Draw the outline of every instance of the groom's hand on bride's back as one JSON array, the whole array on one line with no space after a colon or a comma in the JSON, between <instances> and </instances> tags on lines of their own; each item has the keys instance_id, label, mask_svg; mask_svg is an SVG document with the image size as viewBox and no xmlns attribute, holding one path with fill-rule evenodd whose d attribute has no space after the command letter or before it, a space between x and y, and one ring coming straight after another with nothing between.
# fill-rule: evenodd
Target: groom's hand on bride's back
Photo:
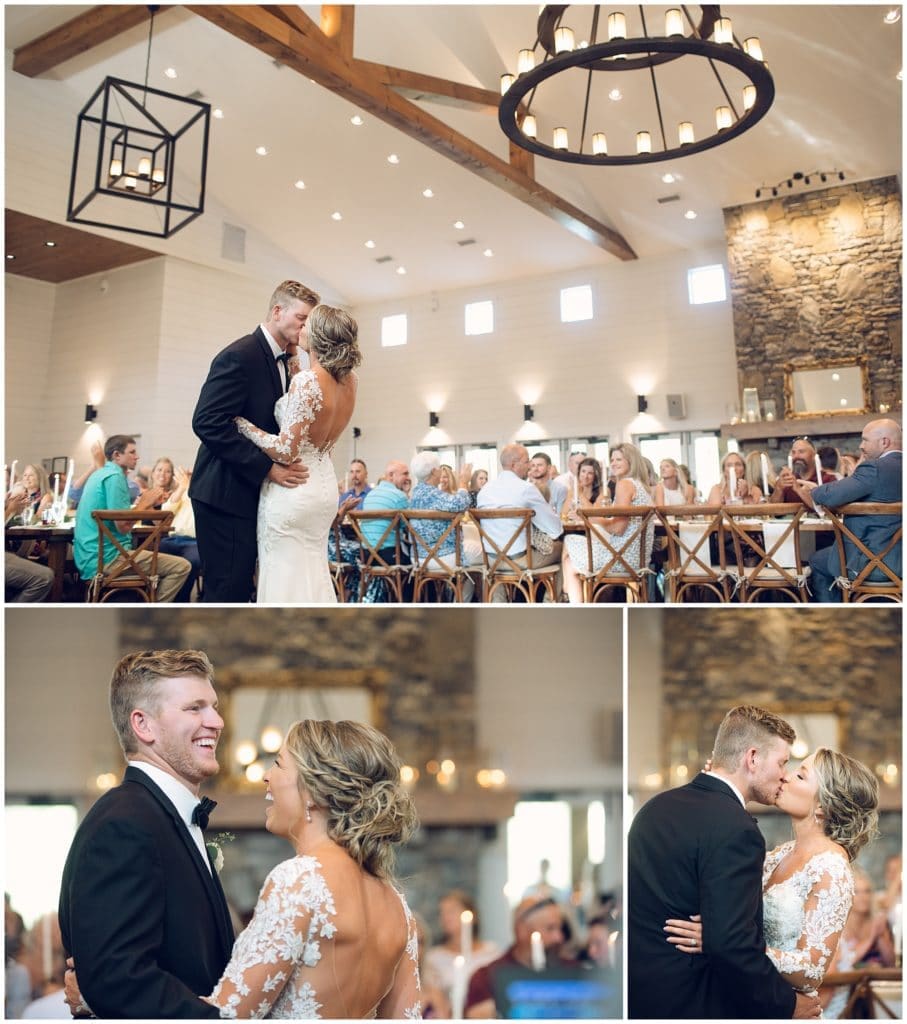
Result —
<instances>
[{"instance_id":1,"label":"groom's hand on bride's back","mask_svg":"<svg viewBox=\"0 0 907 1024\"><path fill-rule=\"evenodd\" d=\"M64 976L64 999L74 1018L92 1018L93 1014L90 1008L83 998L77 982L73 959L71 957L66 960L67 966Z\"/></svg>"},{"instance_id":2,"label":"groom's hand on bride's back","mask_svg":"<svg viewBox=\"0 0 907 1024\"><path fill-rule=\"evenodd\" d=\"M304 484L307 480L309 475L309 469L300 461L289 465L284 465L277 463L273 463L268 474L268 479L280 486L291 488Z\"/></svg>"},{"instance_id":3,"label":"groom's hand on bride's back","mask_svg":"<svg viewBox=\"0 0 907 1024\"><path fill-rule=\"evenodd\" d=\"M809 995L797 992L796 998L795 1008L792 1019L802 1019L819 1018L821 1014L821 1005L817 996Z\"/></svg>"}]
</instances>

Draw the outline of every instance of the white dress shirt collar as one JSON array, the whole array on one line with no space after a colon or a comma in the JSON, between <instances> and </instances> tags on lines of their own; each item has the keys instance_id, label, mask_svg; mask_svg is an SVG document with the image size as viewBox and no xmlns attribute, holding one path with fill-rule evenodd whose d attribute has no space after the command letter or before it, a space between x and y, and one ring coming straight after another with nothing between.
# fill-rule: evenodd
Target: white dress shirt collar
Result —
<instances>
[{"instance_id":1,"label":"white dress shirt collar","mask_svg":"<svg viewBox=\"0 0 907 1024\"><path fill-rule=\"evenodd\" d=\"M745 809L746 802L742 794L736 786L729 779L714 772L711 771L703 773L723 783L728 786L740 802Z\"/></svg>"},{"instance_id":2,"label":"white dress shirt collar","mask_svg":"<svg viewBox=\"0 0 907 1024\"><path fill-rule=\"evenodd\" d=\"M267 341L275 359L284 353L283 351L263 323L260 327Z\"/></svg>"},{"instance_id":3,"label":"white dress shirt collar","mask_svg":"<svg viewBox=\"0 0 907 1024\"><path fill-rule=\"evenodd\" d=\"M200 853L205 864L211 869L210 862L205 848L204 833L200 827L192 823L192 814L200 800L199 796L191 791L188 787L173 776L156 766L143 761L129 760L127 765L142 771L161 789L177 811Z\"/></svg>"}]
</instances>

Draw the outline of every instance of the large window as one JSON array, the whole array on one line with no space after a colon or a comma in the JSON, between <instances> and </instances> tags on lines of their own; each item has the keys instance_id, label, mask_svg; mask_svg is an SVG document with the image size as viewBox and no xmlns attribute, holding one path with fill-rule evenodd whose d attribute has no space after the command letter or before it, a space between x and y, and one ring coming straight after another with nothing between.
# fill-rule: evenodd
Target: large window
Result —
<instances>
[{"instance_id":1,"label":"large window","mask_svg":"<svg viewBox=\"0 0 907 1024\"><path fill-rule=\"evenodd\" d=\"M21 913L28 927L38 918L57 909L57 901L65 860L79 821L76 809L73 805L36 805L10 804L5 808L6 864L5 888L11 897L11 903Z\"/></svg>"},{"instance_id":2,"label":"large window","mask_svg":"<svg viewBox=\"0 0 907 1024\"><path fill-rule=\"evenodd\" d=\"M391 347L405 345L407 341L407 314L397 314L381 318L381 342L383 347Z\"/></svg>"},{"instance_id":3,"label":"large window","mask_svg":"<svg viewBox=\"0 0 907 1024\"><path fill-rule=\"evenodd\" d=\"M727 298L725 272L722 265L711 265L695 268L691 268L688 272L688 288L690 304L702 304L723 301Z\"/></svg>"},{"instance_id":4,"label":"large window","mask_svg":"<svg viewBox=\"0 0 907 1024\"><path fill-rule=\"evenodd\" d=\"M561 322L575 322L593 319L592 291L590 284L562 289L560 293Z\"/></svg>"},{"instance_id":5,"label":"large window","mask_svg":"<svg viewBox=\"0 0 907 1024\"><path fill-rule=\"evenodd\" d=\"M425 446L419 446L418 451L432 451L437 453L441 463L451 465L455 472L459 472L459 468L466 463L471 464L473 472L483 469L488 473L490 479L496 477L500 469L497 445L487 444L458 445L445 447Z\"/></svg>"},{"instance_id":6,"label":"large window","mask_svg":"<svg viewBox=\"0 0 907 1024\"><path fill-rule=\"evenodd\" d=\"M668 434L639 435L636 439L636 443L644 457L651 460L657 475L661 459L670 458L688 468L699 499L707 497L711 488L720 478L719 434L712 432L677 432Z\"/></svg>"},{"instance_id":7,"label":"large window","mask_svg":"<svg viewBox=\"0 0 907 1024\"><path fill-rule=\"evenodd\" d=\"M494 328L494 309L492 300L469 303L465 307L465 334L470 337L492 333Z\"/></svg>"}]
</instances>

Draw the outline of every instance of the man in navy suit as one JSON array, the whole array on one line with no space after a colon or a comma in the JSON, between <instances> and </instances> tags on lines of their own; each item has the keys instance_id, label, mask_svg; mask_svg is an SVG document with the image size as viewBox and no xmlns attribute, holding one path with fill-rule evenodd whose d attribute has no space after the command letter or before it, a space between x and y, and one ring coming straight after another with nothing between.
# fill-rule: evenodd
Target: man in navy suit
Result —
<instances>
[{"instance_id":1,"label":"man in navy suit","mask_svg":"<svg viewBox=\"0 0 907 1024\"><path fill-rule=\"evenodd\" d=\"M796 489L807 505L834 508L854 502L879 503L899 503L902 499L902 433L900 425L889 419L879 419L865 424L860 445L862 458L854 473L849 477L819 486L806 480L797 481ZM836 545L817 551L810 560L811 574L810 589L818 602L841 601L841 593L834 580L842 574L853 580L868 562L851 541L845 539L846 574L841 571L839 554ZM873 554L883 552L902 521L900 515L844 516L847 527ZM900 577L902 570L902 550L899 542L883 560ZM884 580L884 575L876 569L870 576L870 580Z\"/></svg>"},{"instance_id":2,"label":"man in navy suit","mask_svg":"<svg viewBox=\"0 0 907 1024\"><path fill-rule=\"evenodd\" d=\"M216 747L224 722L218 712L211 664L204 652L163 650L126 655L115 668L109 696L113 721L128 764L122 784L99 798L81 823L68 854L61 887L59 918L64 949L75 961L78 987L94 1015L104 1018L218 1018L218 1010L198 997L210 995L229 960L234 936L226 900L203 841L206 817L199 818L199 785L217 773Z\"/></svg>"},{"instance_id":3,"label":"man in navy suit","mask_svg":"<svg viewBox=\"0 0 907 1024\"><path fill-rule=\"evenodd\" d=\"M818 1016L819 1000L797 993L778 973L765 953L761 880L766 842L745 805L748 800L774 805L783 784L794 730L775 714L755 706L743 705L730 709L718 730L709 772L700 772L690 784L661 793L641 805L628 834L628 907L629 1018L655 1019L786 1019ZM694 915L702 916L702 955L688 956L669 943L664 928L667 919L686 919Z\"/></svg>"},{"instance_id":4,"label":"man in navy suit","mask_svg":"<svg viewBox=\"0 0 907 1024\"><path fill-rule=\"evenodd\" d=\"M233 419L241 415L270 434L279 432L273 413L276 400L288 389L289 379L285 357L295 355L309 312L320 301L316 292L296 281L281 282L271 297L267 319L252 333L232 343L214 357L192 419L193 430L201 441L188 493L192 501L204 582L203 601L214 603L246 603L251 599L257 554L256 521L260 488L265 477L286 488L304 484L309 472L301 463L286 466L275 463L259 448L238 432Z\"/></svg>"}]
</instances>

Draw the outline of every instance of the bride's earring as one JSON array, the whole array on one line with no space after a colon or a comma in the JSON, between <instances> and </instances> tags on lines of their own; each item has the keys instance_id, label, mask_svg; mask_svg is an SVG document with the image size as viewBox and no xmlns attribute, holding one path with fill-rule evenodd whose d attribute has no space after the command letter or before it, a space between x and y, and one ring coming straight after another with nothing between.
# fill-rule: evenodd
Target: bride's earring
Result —
<instances>
[{"instance_id":1,"label":"bride's earring","mask_svg":"<svg viewBox=\"0 0 907 1024\"><path fill-rule=\"evenodd\" d=\"M305 810L305 817L307 822L310 823L312 822L311 810L314 805L311 803L307 803Z\"/></svg>"}]
</instances>

